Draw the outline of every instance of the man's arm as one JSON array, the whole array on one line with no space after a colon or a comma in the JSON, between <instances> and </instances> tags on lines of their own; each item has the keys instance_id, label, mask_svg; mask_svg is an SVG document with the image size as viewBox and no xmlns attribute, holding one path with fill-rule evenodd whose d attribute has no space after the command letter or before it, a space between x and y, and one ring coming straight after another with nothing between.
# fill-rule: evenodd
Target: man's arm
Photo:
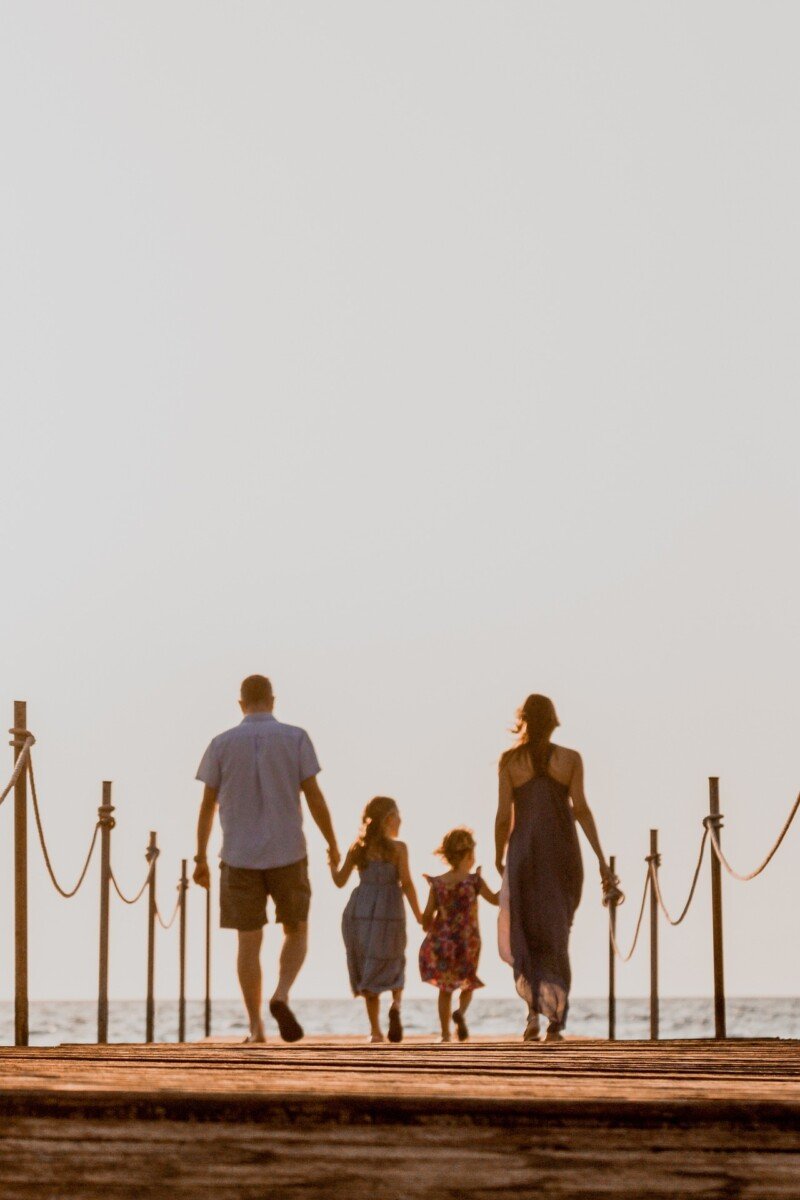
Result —
<instances>
[{"instance_id":1,"label":"man's arm","mask_svg":"<svg viewBox=\"0 0 800 1200\"><path fill-rule=\"evenodd\" d=\"M206 785L204 791L198 818L197 831L197 851L193 876L194 882L207 889L210 885L210 873L207 858L207 850L217 806L217 790Z\"/></svg>"},{"instance_id":2,"label":"man's arm","mask_svg":"<svg viewBox=\"0 0 800 1200\"><path fill-rule=\"evenodd\" d=\"M301 782L300 787L306 799L311 816L319 829L328 846L328 862L333 867L337 867L340 859L340 855L328 807L315 776L311 776Z\"/></svg>"}]
</instances>

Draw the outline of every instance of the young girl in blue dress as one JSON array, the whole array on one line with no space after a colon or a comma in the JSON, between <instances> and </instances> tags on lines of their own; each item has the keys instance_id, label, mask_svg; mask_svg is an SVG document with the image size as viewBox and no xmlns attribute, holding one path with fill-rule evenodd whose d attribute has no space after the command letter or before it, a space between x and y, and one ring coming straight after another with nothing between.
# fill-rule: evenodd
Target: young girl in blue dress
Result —
<instances>
[{"instance_id":1,"label":"young girl in blue dress","mask_svg":"<svg viewBox=\"0 0 800 1200\"><path fill-rule=\"evenodd\" d=\"M391 798L378 796L372 799L364 809L360 834L348 851L341 868L330 868L336 887L344 887L355 868L359 873L359 881L345 908L342 924L351 987L354 995L363 997L370 1026L370 1041L376 1043L385 1041L380 1023L380 994L386 991L393 993L388 1022L388 1041L396 1043L402 1041L401 1002L405 979L405 957L406 937L404 895L418 924L422 919L416 892L410 873L407 846L398 839L401 819L397 803Z\"/></svg>"}]
</instances>

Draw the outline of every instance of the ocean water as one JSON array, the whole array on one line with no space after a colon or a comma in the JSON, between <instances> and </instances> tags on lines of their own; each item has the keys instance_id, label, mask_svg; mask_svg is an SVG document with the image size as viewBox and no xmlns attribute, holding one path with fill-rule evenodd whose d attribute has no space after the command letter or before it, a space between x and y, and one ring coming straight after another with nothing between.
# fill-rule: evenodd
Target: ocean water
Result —
<instances>
[{"instance_id":1,"label":"ocean water","mask_svg":"<svg viewBox=\"0 0 800 1200\"><path fill-rule=\"evenodd\" d=\"M30 1007L30 1044L38 1046L96 1042L96 1002L94 1001L32 1001ZM727 1008L728 1036L749 1037L800 1038L800 998L729 998ZM299 999L292 1004L308 1035L365 1035L366 1023L362 1002L350 999L322 1000ZM663 1038L713 1037L713 1007L709 998L668 998L661 1001L660 1033ZM518 1038L524 1025L525 1011L521 1001L506 998L495 999L477 994L470 1010L470 1029L475 1033ZM145 1025L144 1001L111 1001L109 1016L109 1041L114 1042L143 1042ZM576 999L572 1000L568 1033L600 1038L607 1036L607 1008L605 999ZM649 1037L649 1001L645 999L617 999L617 1039L640 1039ZM402 1008L407 1033L436 1036L438 1027L434 992L429 999L406 999ZM244 1038L246 1026L242 1004L234 1000L217 1000L212 1005L212 1036ZM177 1042L178 1001L161 1001L156 1004L156 1041ZM187 1001L187 1041L203 1038L203 1001ZM0 1001L0 1044L13 1044L13 1003ZM267 1018L268 1036L274 1032L274 1024Z\"/></svg>"}]
</instances>

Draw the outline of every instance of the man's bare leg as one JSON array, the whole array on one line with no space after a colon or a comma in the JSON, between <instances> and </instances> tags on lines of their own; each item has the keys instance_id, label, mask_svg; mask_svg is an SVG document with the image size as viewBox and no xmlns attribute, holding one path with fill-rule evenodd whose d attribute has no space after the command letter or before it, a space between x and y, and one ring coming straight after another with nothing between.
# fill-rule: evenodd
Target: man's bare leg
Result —
<instances>
[{"instance_id":1,"label":"man's bare leg","mask_svg":"<svg viewBox=\"0 0 800 1200\"><path fill-rule=\"evenodd\" d=\"M238 976L249 1021L251 1042L264 1042L266 1038L261 1011L262 1001L262 976L260 953L263 937L263 929L249 931L239 931L237 963Z\"/></svg>"},{"instance_id":2,"label":"man's bare leg","mask_svg":"<svg viewBox=\"0 0 800 1200\"><path fill-rule=\"evenodd\" d=\"M280 956L278 982L270 1001L288 1003L290 990L304 962L307 953L308 927L307 922L302 922L292 926L284 925L284 939Z\"/></svg>"}]
</instances>

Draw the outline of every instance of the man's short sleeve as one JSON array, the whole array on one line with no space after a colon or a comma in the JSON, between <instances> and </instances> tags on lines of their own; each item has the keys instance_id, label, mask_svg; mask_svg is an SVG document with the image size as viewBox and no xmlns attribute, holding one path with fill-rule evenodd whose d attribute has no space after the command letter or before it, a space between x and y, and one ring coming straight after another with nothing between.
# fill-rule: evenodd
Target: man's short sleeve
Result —
<instances>
[{"instance_id":1,"label":"man's short sleeve","mask_svg":"<svg viewBox=\"0 0 800 1200\"><path fill-rule=\"evenodd\" d=\"M321 769L312 743L307 733L303 730L301 734L299 750L299 783L318 774Z\"/></svg>"},{"instance_id":2,"label":"man's short sleeve","mask_svg":"<svg viewBox=\"0 0 800 1200\"><path fill-rule=\"evenodd\" d=\"M220 788L221 778L220 757L214 740L212 741L205 752L197 771L196 779L216 790Z\"/></svg>"}]
</instances>

